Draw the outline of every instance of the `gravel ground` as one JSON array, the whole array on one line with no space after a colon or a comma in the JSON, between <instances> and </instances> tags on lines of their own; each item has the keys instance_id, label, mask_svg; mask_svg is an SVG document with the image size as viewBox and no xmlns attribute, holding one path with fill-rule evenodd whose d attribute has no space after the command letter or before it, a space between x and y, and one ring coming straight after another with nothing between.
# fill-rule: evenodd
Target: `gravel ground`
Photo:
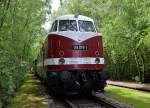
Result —
<instances>
[{"instance_id":1,"label":"gravel ground","mask_svg":"<svg viewBox=\"0 0 150 108\"><path fill-rule=\"evenodd\" d=\"M50 96L45 86L43 85L45 84L40 83L42 82L38 80L39 89L41 94L44 98L45 99L44 102L46 103L47 107L48 108L66 108L64 104L62 103L64 102L61 102L58 100Z\"/></svg>"},{"instance_id":2,"label":"gravel ground","mask_svg":"<svg viewBox=\"0 0 150 108\"><path fill-rule=\"evenodd\" d=\"M46 102L47 108L50 108L52 105L52 108L53 108L54 104L52 103L54 103L53 99L49 96L48 92L43 85L40 80L37 79L38 85L39 90L41 95L43 96L45 100L44 99L45 104Z\"/></svg>"}]
</instances>

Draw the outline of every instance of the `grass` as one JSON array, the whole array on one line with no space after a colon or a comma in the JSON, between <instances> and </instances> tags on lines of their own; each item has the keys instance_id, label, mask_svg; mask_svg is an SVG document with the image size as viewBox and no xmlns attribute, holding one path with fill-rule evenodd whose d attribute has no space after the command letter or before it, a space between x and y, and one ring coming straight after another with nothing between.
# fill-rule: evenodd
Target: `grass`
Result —
<instances>
[{"instance_id":1,"label":"grass","mask_svg":"<svg viewBox=\"0 0 150 108\"><path fill-rule=\"evenodd\" d=\"M120 101L123 102L133 105L135 108L150 108L150 93L148 92L140 91L131 89L118 87L114 86L110 86L110 85L106 87L105 90L109 92L106 93L106 96L108 96Z\"/></svg>"},{"instance_id":2,"label":"grass","mask_svg":"<svg viewBox=\"0 0 150 108\"><path fill-rule=\"evenodd\" d=\"M11 103L9 104L7 108L46 108L46 105L47 107L45 100L44 102L44 97L42 96L38 87L38 83L30 73L29 76L28 74L25 82L18 91L15 96Z\"/></svg>"}]
</instances>

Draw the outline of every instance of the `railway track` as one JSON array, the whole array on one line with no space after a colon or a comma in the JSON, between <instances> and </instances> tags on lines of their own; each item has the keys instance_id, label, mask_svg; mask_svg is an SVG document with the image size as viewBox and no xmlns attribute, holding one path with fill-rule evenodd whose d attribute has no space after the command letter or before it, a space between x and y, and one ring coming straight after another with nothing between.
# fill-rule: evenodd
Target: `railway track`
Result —
<instances>
[{"instance_id":1,"label":"railway track","mask_svg":"<svg viewBox=\"0 0 150 108\"><path fill-rule=\"evenodd\" d=\"M113 101L109 101L103 94L104 93L99 93L85 96L81 96L77 95L77 96L59 97L54 97L49 95L48 91L45 86L41 83L39 85L39 89L41 90L41 94L45 97L45 101L47 105L47 108L132 108L132 107L125 105L120 104Z\"/></svg>"},{"instance_id":2,"label":"railway track","mask_svg":"<svg viewBox=\"0 0 150 108\"><path fill-rule=\"evenodd\" d=\"M92 100L99 103L105 107L103 108L124 108L124 107L116 103L108 101L95 95L92 95L90 96L91 100Z\"/></svg>"},{"instance_id":3,"label":"railway track","mask_svg":"<svg viewBox=\"0 0 150 108\"><path fill-rule=\"evenodd\" d=\"M68 107L66 108L105 108L100 105L102 104L96 103L98 102L91 101L87 99L79 99L75 100L65 99L66 104Z\"/></svg>"},{"instance_id":4,"label":"railway track","mask_svg":"<svg viewBox=\"0 0 150 108\"><path fill-rule=\"evenodd\" d=\"M83 97L69 98L64 98L63 101L67 107L68 108L126 108L128 107L124 107L118 104L117 104L110 102L107 101L95 95L90 95L88 96Z\"/></svg>"}]
</instances>

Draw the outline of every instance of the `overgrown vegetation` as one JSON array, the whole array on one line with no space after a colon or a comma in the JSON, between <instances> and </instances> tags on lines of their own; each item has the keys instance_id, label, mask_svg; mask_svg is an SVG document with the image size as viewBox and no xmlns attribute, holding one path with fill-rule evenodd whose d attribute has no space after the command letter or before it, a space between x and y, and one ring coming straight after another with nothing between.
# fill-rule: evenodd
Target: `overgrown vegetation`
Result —
<instances>
[{"instance_id":1,"label":"overgrown vegetation","mask_svg":"<svg viewBox=\"0 0 150 108\"><path fill-rule=\"evenodd\" d=\"M61 0L62 4L58 11L52 14L51 18L53 19L57 16L67 14L72 14L79 13L93 18L96 22L97 27L98 31L102 33L103 34L105 51L105 58L108 69L110 73L110 78L114 80L118 80L139 81L144 81L144 75L149 77L150 73L150 19L150 1L148 0Z\"/></svg>"},{"instance_id":2,"label":"overgrown vegetation","mask_svg":"<svg viewBox=\"0 0 150 108\"><path fill-rule=\"evenodd\" d=\"M0 108L5 106L10 100L14 94L14 93L18 88L23 81L25 76L26 72L30 70L33 59L35 59L36 54L38 50L34 50L39 47L38 43L43 37L41 36L46 36L44 29L40 25L44 23L46 16L46 11L48 11L49 4L50 0L0 0Z\"/></svg>"},{"instance_id":3,"label":"overgrown vegetation","mask_svg":"<svg viewBox=\"0 0 150 108\"><path fill-rule=\"evenodd\" d=\"M7 107L8 108L46 108L47 106L47 102L46 104L45 99L40 90L41 89L39 85L39 81L38 80L34 78L32 74L28 74L26 78L25 77L25 82L20 88L17 92L15 97Z\"/></svg>"}]
</instances>

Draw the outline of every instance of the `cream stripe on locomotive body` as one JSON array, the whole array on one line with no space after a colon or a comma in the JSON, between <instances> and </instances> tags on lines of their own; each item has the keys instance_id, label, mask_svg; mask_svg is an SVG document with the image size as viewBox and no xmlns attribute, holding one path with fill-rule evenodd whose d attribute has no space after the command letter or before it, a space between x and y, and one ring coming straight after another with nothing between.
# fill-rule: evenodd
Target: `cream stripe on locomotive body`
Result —
<instances>
[{"instance_id":1,"label":"cream stripe on locomotive body","mask_svg":"<svg viewBox=\"0 0 150 108\"><path fill-rule=\"evenodd\" d=\"M104 64L104 58L100 58L99 57L100 61L99 63L95 63L95 58L97 57L83 57L81 58L63 58L65 59L65 63L62 65L75 64ZM48 58L50 59L46 59L45 58L44 63L45 66L50 65L60 65L59 60L61 58Z\"/></svg>"}]
</instances>

